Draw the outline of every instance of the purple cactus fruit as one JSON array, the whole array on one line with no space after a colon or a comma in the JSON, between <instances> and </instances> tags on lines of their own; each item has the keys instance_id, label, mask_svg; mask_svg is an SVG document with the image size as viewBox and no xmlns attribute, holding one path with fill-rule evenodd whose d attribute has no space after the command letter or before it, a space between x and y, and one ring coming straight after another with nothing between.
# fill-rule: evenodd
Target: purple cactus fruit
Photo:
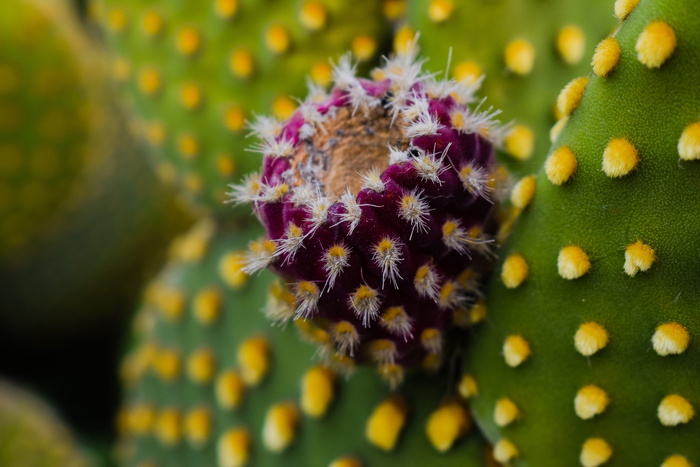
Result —
<instances>
[{"instance_id":1,"label":"purple cactus fruit","mask_svg":"<svg viewBox=\"0 0 700 467\"><path fill-rule=\"evenodd\" d=\"M394 385L402 381L404 369L421 366L437 370L443 360L446 333L473 304L477 291L474 279L477 266L489 249L485 226L493 205L490 199L494 175L494 146L504 131L493 118L496 112L468 108L477 88L453 81L438 81L431 75L423 75L413 48L373 72L374 80L358 79L348 57L341 59L334 71L335 85L328 96L314 92L284 125L263 117L253 128L262 138L263 170L232 191L233 200L253 202L255 212L266 229L267 237L251 245L247 266L249 272L269 267L287 281L296 301L290 312L273 311L274 320L296 319L313 323L329 360L377 363L381 374Z\"/></svg>"}]
</instances>

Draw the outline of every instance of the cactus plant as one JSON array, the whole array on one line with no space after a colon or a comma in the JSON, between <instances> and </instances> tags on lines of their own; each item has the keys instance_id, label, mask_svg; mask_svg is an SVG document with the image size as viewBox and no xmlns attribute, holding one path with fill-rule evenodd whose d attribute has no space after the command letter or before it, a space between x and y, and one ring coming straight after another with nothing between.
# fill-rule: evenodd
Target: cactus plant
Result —
<instances>
[{"instance_id":1,"label":"cactus plant","mask_svg":"<svg viewBox=\"0 0 700 467\"><path fill-rule=\"evenodd\" d=\"M550 143L549 132L555 121L555 102L558 90L571 79L587 71L587 60L597 42L610 32L615 23L610 11L611 0L555 0L543 1L509 0L495 2L487 0L417 0L408 3L407 26L397 32L396 46L401 48L416 30L421 32L420 42L425 54L431 58L427 66L433 71L442 71L451 53L451 73L453 77L471 82L484 75L482 90L487 99L486 103L502 110L501 120L514 123L506 137L502 160L514 174L523 175L533 173L544 160Z\"/></svg>"},{"instance_id":2,"label":"cactus plant","mask_svg":"<svg viewBox=\"0 0 700 467\"><path fill-rule=\"evenodd\" d=\"M121 369L126 395L120 418L122 465L178 465L239 466L246 465L363 466L401 463L407 465L485 465L486 448L477 433L470 432L464 397L474 394L475 386L458 378L458 364L434 377L413 374L399 391L390 391L371 368L360 368L347 380L342 372L319 363L314 347L298 342L297 331L312 339L329 339L321 329L300 319L283 328L270 326L262 311L265 306L292 307L287 292L273 283L271 273L250 277L243 271L246 242L259 232L221 232L212 221L204 220L174 244L172 261L146 290L145 301L135 321L135 342ZM345 360L344 371L351 371L352 363ZM271 304L265 305L269 287Z\"/></svg>"},{"instance_id":3,"label":"cactus plant","mask_svg":"<svg viewBox=\"0 0 700 467\"><path fill-rule=\"evenodd\" d=\"M480 309L477 278L489 249L487 220L493 204L493 144L498 142L499 126L488 115L469 108L475 88L422 75L420 62L416 62L415 49L392 58L373 72L375 80L358 79L348 59L342 59L334 71L335 85L328 96L306 101L280 129L271 131L261 124L263 167L261 174L252 176L232 193L235 200L252 202L256 213L266 228L266 237L252 245L246 270L255 271L269 266L291 283L297 306L288 314L272 315L272 320L307 319L321 326L332 339L332 354L362 362L374 362L392 385L400 382L405 368L420 366L434 370L441 365L451 326L469 324L474 309Z\"/></svg>"},{"instance_id":4,"label":"cactus plant","mask_svg":"<svg viewBox=\"0 0 700 467\"><path fill-rule=\"evenodd\" d=\"M81 452L75 440L69 430L47 404L26 390L6 381L0 380L0 465L7 467L20 467L24 466L43 467L63 466L68 467L85 467L92 465L87 456Z\"/></svg>"},{"instance_id":5,"label":"cactus plant","mask_svg":"<svg viewBox=\"0 0 700 467\"><path fill-rule=\"evenodd\" d=\"M479 424L495 446L496 458L514 465L641 465L688 466L700 463L700 420L694 415L700 404L697 363L700 349L693 340L700 330L696 309L698 301L696 236L700 230L693 208L700 205L700 194L693 188L700 178L700 86L700 40L695 1L615 1L615 15L623 21L616 33L600 43L593 57L593 74L564 88L558 100L569 118L525 200L518 194L523 210L507 245L489 292L490 326L482 328L469 352L467 365L483 391L473 406Z\"/></svg>"},{"instance_id":6,"label":"cactus plant","mask_svg":"<svg viewBox=\"0 0 700 467\"><path fill-rule=\"evenodd\" d=\"M230 207L224 206L226 186L257 166L257 158L244 152L247 147L245 122L257 113L273 110L275 117L285 119L298 104L288 96L302 92L309 69L315 86L325 86L330 79L330 60L351 47L358 60L370 61L376 57L383 42L381 4L371 0L350 3L327 0L310 1L226 1L185 3L169 0L151 2L146 6L136 0L102 0L98 5L99 16L116 51L115 72L118 78L128 82L128 88L143 122L143 128L157 155L158 168L166 179L172 180L200 205L207 206L214 214L231 216ZM249 218L242 209L241 219Z\"/></svg>"}]
</instances>

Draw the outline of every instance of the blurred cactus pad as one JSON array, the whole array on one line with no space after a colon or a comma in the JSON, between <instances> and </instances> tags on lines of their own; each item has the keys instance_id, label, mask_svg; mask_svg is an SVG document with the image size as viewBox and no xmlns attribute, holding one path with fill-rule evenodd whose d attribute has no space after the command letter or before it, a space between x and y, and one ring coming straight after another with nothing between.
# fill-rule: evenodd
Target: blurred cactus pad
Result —
<instances>
[{"instance_id":1,"label":"blurred cactus pad","mask_svg":"<svg viewBox=\"0 0 700 467\"><path fill-rule=\"evenodd\" d=\"M46 337L68 330L85 329L98 322L103 323L106 315L125 314L148 265L155 269L164 255L166 242L187 225L187 216L149 170L140 147L134 143L115 98L108 86L106 64L101 52L81 30L66 2L19 0L0 5L0 97L0 290L0 317L4 330L17 339L21 334L38 332Z\"/></svg>"},{"instance_id":2,"label":"blurred cactus pad","mask_svg":"<svg viewBox=\"0 0 700 467\"><path fill-rule=\"evenodd\" d=\"M51 407L27 390L16 386L6 381L0 380L0 464L4 467L87 467L92 465L85 454L80 452L79 446L73 436Z\"/></svg>"},{"instance_id":3,"label":"blurred cactus pad","mask_svg":"<svg viewBox=\"0 0 700 467\"><path fill-rule=\"evenodd\" d=\"M523 210L506 246L489 294L490 319L468 352L468 365L483 393L473 404L478 423L495 446L496 458L517 465L557 466L561 465L608 466L651 465L668 467L697 465L700 460L700 436L698 372L700 322L696 308L700 298L698 248L700 225L694 209L700 205L700 166L700 37L696 1L617 0L614 11L621 22L620 28L596 47L591 72L567 85L557 100L568 121L549 152L544 168L532 181L528 196L516 195Z\"/></svg>"},{"instance_id":4,"label":"blurred cactus pad","mask_svg":"<svg viewBox=\"0 0 700 467\"><path fill-rule=\"evenodd\" d=\"M330 337L320 328L300 318L284 328L270 326L263 312L280 307L293 308L294 297L271 278L267 272L253 278L242 272L246 243L260 232L218 233L212 221L204 221L174 244L174 258L147 290L144 304L136 318L134 344L121 369L126 392L120 423L121 433L120 453L122 465L274 466L345 467L392 465L421 466L486 466L490 450L471 426L465 399L476 391L469 378L463 382L456 363L449 370L431 377L412 373L398 390L392 391L372 367L354 368L353 361L339 357L331 367L320 364L317 346L324 341L330 352ZM298 333L311 343L299 342Z\"/></svg>"},{"instance_id":5,"label":"blurred cactus pad","mask_svg":"<svg viewBox=\"0 0 700 467\"><path fill-rule=\"evenodd\" d=\"M400 50L415 31L421 32L420 43L423 53L430 58L426 66L433 71L442 72L448 64L448 56L451 56L449 76L468 82L477 80L483 73L482 96L486 97L485 107L493 106L501 111L500 120L514 123L504 142L503 160L514 173L523 175L535 172L543 162L550 144L549 131L560 116L555 105L557 93L566 82L589 69L589 59L596 44L610 32L616 23L611 11L612 0L416 0L407 2L407 25L397 33L395 46Z\"/></svg>"},{"instance_id":6,"label":"blurred cactus pad","mask_svg":"<svg viewBox=\"0 0 700 467\"><path fill-rule=\"evenodd\" d=\"M363 62L375 62L389 34L379 1L361 0L352 3L338 0L303 1L291 0L224 0L189 2L162 0L145 3L135 0L98 0L94 10L115 50L114 75L126 84L143 132L152 145L159 173L166 179L175 182L196 204L207 207L216 215L232 216L230 207L223 205L227 185L259 165L259 157L247 152L246 124L255 114L272 112L279 119L286 119L298 105L290 96L303 94L307 74L315 86L325 86L332 80L329 59L335 59L347 50L352 50L356 58ZM248 213L241 208L238 213L242 219Z\"/></svg>"}]
</instances>

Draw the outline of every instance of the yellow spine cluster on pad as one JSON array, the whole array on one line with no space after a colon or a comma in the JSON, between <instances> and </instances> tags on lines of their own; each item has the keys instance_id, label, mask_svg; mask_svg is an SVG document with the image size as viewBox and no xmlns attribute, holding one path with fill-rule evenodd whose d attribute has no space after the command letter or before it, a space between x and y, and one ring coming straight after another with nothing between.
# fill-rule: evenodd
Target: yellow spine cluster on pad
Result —
<instances>
[{"instance_id":1,"label":"yellow spine cluster on pad","mask_svg":"<svg viewBox=\"0 0 700 467\"><path fill-rule=\"evenodd\" d=\"M270 351L269 344L266 338L262 337L253 337L241 343L238 349L237 360L240 367L242 377L245 383L250 386L255 386L260 384L268 372L270 364Z\"/></svg>"},{"instance_id":2,"label":"yellow spine cluster on pad","mask_svg":"<svg viewBox=\"0 0 700 467\"><path fill-rule=\"evenodd\" d=\"M575 78L564 87L557 98L557 106L560 113L564 116L570 115L576 108L579 104L589 80L587 76Z\"/></svg>"},{"instance_id":3,"label":"yellow spine cluster on pad","mask_svg":"<svg viewBox=\"0 0 700 467\"><path fill-rule=\"evenodd\" d=\"M609 75L612 70L616 67L620 60L621 54L621 49L619 43L615 37L608 37L600 42L597 46L594 53L591 64L595 74L600 77L605 77Z\"/></svg>"},{"instance_id":4,"label":"yellow spine cluster on pad","mask_svg":"<svg viewBox=\"0 0 700 467\"><path fill-rule=\"evenodd\" d=\"M529 176L524 177L515 184L511 192L511 202L517 209L523 209L529 205L535 195L536 185L536 178L533 174Z\"/></svg>"},{"instance_id":5,"label":"yellow spine cluster on pad","mask_svg":"<svg viewBox=\"0 0 700 467\"><path fill-rule=\"evenodd\" d=\"M687 348L689 344L690 335L686 328L680 324L673 322L658 326L652 338L652 344L654 349L658 355L662 356L682 354Z\"/></svg>"},{"instance_id":6,"label":"yellow spine cluster on pad","mask_svg":"<svg viewBox=\"0 0 700 467\"><path fill-rule=\"evenodd\" d=\"M446 452L452 447L456 440L465 434L469 428L469 419L467 411L464 405L458 402L451 402L443 405L431 414L426 425L426 435L435 449L440 452Z\"/></svg>"},{"instance_id":7,"label":"yellow spine cluster on pad","mask_svg":"<svg viewBox=\"0 0 700 467\"><path fill-rule=\"evenodd\" d=\"M504 343L503 350L504 359L509 366L516 367L520 365L529 358L531 352L529 344L521 335L512 335L507 337Z\"/></svg>"},{"instance_id":8,"label":"yellow spine cluster on pad","mask_svg":"<svg viewBox=\"0 0 700 467\"><path fill-rule=\"evenodd\" d=\"M649 68L659 68L669 59L676 49L677 41L674 30L665 22L661 21L654 21L647 25L644 30L639 36L635 48L637 53L637 57L640 62Z\"/></svg>"},{"instance_id":9,"label":"yellow spine cluster on pad","mask_svg":"<svg viewBox=\"0 0 700 467\"><path fill-rule=\"evenodd\" d=\"M520 416L520 411L516 404L510 398L501 398L496 403L493 416L495 424L501 427L503 427L510 425Z\"/></svg>"},{"instance_id":10,"label":"yellow spine cluster on pad","mask_svg":"<svg viewBox=\"0 0 700 467\"><path fill-rule=\"evenodd\" d=\"M678 142L678 152L681 160L696 160L700 159L700 122L694 122L685 128Z\"/></svg>"},{"instance_id":11,"label":"yellow spine cluster on pad","mask_svg":"<svg viewBox=\"0 0 700 467\"><path fill-rule=\"evenodd\" d=\"M307 371L303 377L302 382L301 407L303 412L307 415L314 418L322 417L326 412L334 396L334 387L335 375L331 369L321 366L315 366Z\"/></svg>"},{"instance_id":12,"label":"yellow spine cluster on pad","mask_svg":"<svg viewBox=\"0 0 700 467\"><path fill-rule=\"evenodd\" d=\"M263 427L263 442L266 448L272 452L279 453L287 449L292 443L296 439L300 417L299 410L292 401L276 404L269 408L266 415Z\"/></svg>"},{"instance_id":13,"label":"yellow spine cluster on pad","mask_svg":"<svg viewBox=\"0 0 700 467\"><path fill-rule=\"evenodd\" d=\"M640 271L644 272L648 270L656 259L655 250L649 246L640 241L635 242L635 243L628 245L625 251L625 255L624 272L630 276L635 276Z\"/></svg>"},{"instance_id":14,"label":"yellow spine cluster on pad","mask_svg":"<svg viewBox=\"0 0 700 467\"><path fill-rule=\"evenodd\" d=\"M616 0L614 6L614 13L617 18L623 20L627 18L637 5L640 0Z\"/></svg>"},{"instance_id":15,"label":"yellow spine cluster on pad","mask_svg":"<svg viewBox=\"0 0 700 467\"><path fill-rule=\"evenodd\" d=\"M584 56L586 43L585 39L585 35L582 29L575 25L569 25L564 27L558 32L556 42L557 50L566 64L573 65L579 63Z\"/></svg>"},{"instance_id":16,"label":"yellow spine cluster on pad","mask_svg":"<svg viewBox=\"0 0 700 467\"><path fill-rule=\"evenodd\" d=\"M692 464L688 460L688 459L681 455L672 455L665 459L661 467L692 467Z\"/></svg>"},{"instance_id":17,"label":"yellow spine cluster on pad","mask_svg":"<svg viewBox=\"0 0 700 467\"><path fill-rule=\"evenodd\" d=\"M693 418L695 414L693 406L684 397L674 394L665 397L658 406L657 414L660 421L664 426L675 426L687 423Z\"/></svg>"},{"instance_id":18,"label":"yellow spine cluster on pad","mask_svg":"<svg viewBox=\"0 0 700 467\"><path fill-rule=\"evenodd\" d=\"M518 124L513 127L504 140L504 146L509 155L510 155L517 160L522 161L527 160L532 156L534 148L534 133L531 128L524 125Z\"/></svg>"},{"instance_id":19,"label":"yellow spine cluster on pad","mask_svg":"<svg viewBox=\"0 0 700 467\"><path fill-rule=\"evenodd\" d=\"M602 167L607 176L613 178L618 178L626 175L636 168L639 161L638 151L626 137L611 139L604 150Z\"/></svg>"},{"instance_id":20,"label":"yellow spine cluster on pad","mask_svg":"<svg viewBox=\"0 0 700 467\"><path fill-rule=\"evenodd\" d=\"M602 349L608 344L609 338L607 330L599 324L594 322L587 322L580 326L574 336L574 344L577 351L584 356L590 356Z\"/></svg>"},{"instance_id":21,"label":"yellow spine cluster on pad","mask_svg":"<svg viewBox=\"0 0 700 467\"><path fill-rule=\"evenodd\" d=\"M519 452L517 448L510 440L503 438L497 442L494 446L493 451L493 456L495 460L501 463L506 463L510 461L519 455Z\"/></svg>"},{"instance_id":22,"label":"yellow spine cluster on pad","mask_svg":"<svg viewBox=\"0 0 700 467\"><path fill-rule=\"evenodd\" d=\"M365 435L368 441L375 446L383 450L388 452L394 449L406 421L407 413L407 404L402 398L395 396L384 401L377 406L368 420L366 426Z\"/></svg>"},{"instance_id":23,"label":"yellow spine cluster on pad","mask_svg":"<svg viewBox=\"0 0 700 467\"><path fill-rule=\"evenodd\" d=\"M589 419L604 412L609 403L609 398L606 392L599 387L594 385L589 385L582 388L578 391L574 401L574 404L576 415L582 419Z\"/></svg>"},{"instance_id":24,"label":"yellow spine cluster on pad","mask_svg":"<svg viewBox=\"0 0 700 467\"><path fill-rule=\"evenodd\" d=\"M504 284L508 288L518 288L526 279L529 272L529 267L523 256L518 253L514 253L507 258L503 264L501 274L501 278Z\"/></svg>"},{"instance_id":25,"label":"yellow spine cluster on pad","mask_svg":"<svg viewBox=\"0 0 700 467\"><path fill-rule=\"evenodd\" d=\"M584 442L580 456L580 462L585 467L597 467L606 463L611 457L613 453L612 448L605 439L597 438L590 438Z\"/></svg>"},{"instance_id":26,"label":"yellow spine cluster on pad","mask_svg":"<svg viewBox=\"0 0 700 467\"><path fill-rule=\"evenodd\" d=\"M560 146L552 152L545 162L545 173L550 182L558 186L563 184L568 181L575 172L577 168L578 164L576 157L569 146Z\"/></svg>"},{"instance_id":27,"label":"yellow spine cluster on pad","mask_svg":"<svg viewBox=\"0 0 700 467\"><path fill-rule=\"evenodd\" d=\"M231 428L223 434L220 438L217 445L217 454L219 467L242 467L248 464L250 458L252 445L253 441L250 433L245 427Z\"/></svg>"},{"instance_id":28,"label":"yellow spine cluster on pad","mask_svg":"<svg viewBox=\"0 0 700 467\"><path fill-rule=\"evenodd\" d=\"M591 269L591 263L587 254L578 246L568 246L561 249L557 261L558 272L561 277L565 279L571 280L579 278L586 274Z\"/></svg>"},{"instance_id":29,"label":"yellow spine cluster on pad","mask_svg":"<svg viewBox=\"0 0 700 467\"><path fill-rule=\"evenodd\" d=\"M527 40L522 38L518 38L513 40L507 44L504 54L504 60L507 68L517 75L528 75L533 69L535 61L535 50L533 45Z\"/></svg>"}]
</instances>

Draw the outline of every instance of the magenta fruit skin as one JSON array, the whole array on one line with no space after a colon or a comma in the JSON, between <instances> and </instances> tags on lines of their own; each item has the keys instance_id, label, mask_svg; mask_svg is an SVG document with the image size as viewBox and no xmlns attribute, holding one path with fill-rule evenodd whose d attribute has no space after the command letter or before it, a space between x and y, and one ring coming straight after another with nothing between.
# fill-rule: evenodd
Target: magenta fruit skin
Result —
<instances>
[{"instance_id":1,"label":"magenta fruit skin","mask_svg":"<svg viewBox=\"0 0 700 467\"><path fill-rule=\"evenodd\" d=\"M489 196L494 170L494 138L485 137L471 125L453 126L455 113L482 123L481 131L493 124L487 113L478 114L466 107L469 99L445 91L435 95L432 78L416 77L413 83L398 83L390 78L375 81L353 78L344 86L337 85L322 102L306 102L261 146L264 156L262 173L247 188L239 187L237 198L250 201L276 250L250 254L249 271L267 266L285 279L297 297L296 318L306 318L320 324L334 340L334 351L354 360L409 368L417 366L431 355L441 361L445 335L453 325L455 309L469 307L478 291L475 285L458 278L466 269L475 268L488 251L488 240L483 233L494 204ZM312 143L313 135L327 129L313 129L315 124L332 119L343 106L355 113L372 111L385 116L394 125L403 125L402 140L409 144L404 151L395 148L395 158L379 176L368 178L358 193L330 199L319 180L296 175L294 153ZM338 322L351 323L357 335L339 337L333 331ZM341 246L342 258L331 265L328 254L333 246ZM371 288L369 300L354 300L356 292L364 286ZM426 264L433 274L418 285L416 275ZM405 314L397 321L395 316L384 315L389 307L402 307ZM405 208L404 200L408 196L419 202L412 211ZM301 229L301 238L290 233L290 224ZM383 352L371 343L384 339ZM368 137L372 137L373 128L365 128ZM342 129L333 137L343 138Z\"/></svg>"}]
</instances>

